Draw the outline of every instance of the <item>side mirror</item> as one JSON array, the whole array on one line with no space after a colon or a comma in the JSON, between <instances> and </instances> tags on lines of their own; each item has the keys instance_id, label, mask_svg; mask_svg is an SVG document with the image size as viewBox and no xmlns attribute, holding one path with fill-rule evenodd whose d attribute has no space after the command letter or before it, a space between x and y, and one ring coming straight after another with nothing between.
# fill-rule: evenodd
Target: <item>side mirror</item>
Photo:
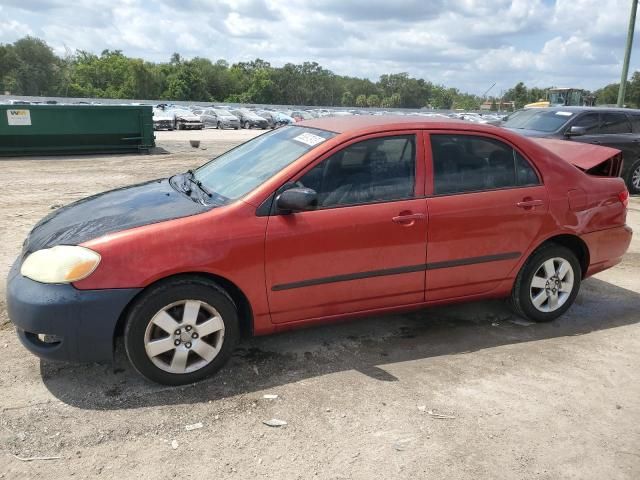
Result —
<instances>
[{"instance_id":1,"label":"side mirror","mask_svg":"<svg viewBox=\"0 0 640 480\"><path fill-rule=\"evenodd\" d=\"M293 188L286 190L277 196L276 203L277 210L281 213L289 213L310 210L317 206L318 201L316 191L308 188Z\"/></svg>"},{"instance_id":2,"label":"side mirror","mask_svg":"<svg viewBox=\"0 0 640 480\"><path fill-rule=\"evenodd\" d=\"M573 126L564 134L567 136L581 136L586 134L587 132L586 127L578 126Z\"/></svg>"}]
</instances>

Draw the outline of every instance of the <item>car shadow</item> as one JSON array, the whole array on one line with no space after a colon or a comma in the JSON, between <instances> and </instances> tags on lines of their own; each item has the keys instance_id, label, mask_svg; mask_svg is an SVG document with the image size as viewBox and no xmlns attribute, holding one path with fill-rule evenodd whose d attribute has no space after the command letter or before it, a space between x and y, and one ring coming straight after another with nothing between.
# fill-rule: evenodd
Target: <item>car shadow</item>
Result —
<instances>
[{"instance_id":1,"label":"car shadow","mask_svg":"<svg viewBox=\"0 0 640 480\"><path fill-rule=\"evenodd\" d=\"M46 388L60 401L79 408L94 410L114 410L166 405L200 403L269 389L310 378L347 370L355 370L380 381L399 381L384 369L384 365L446 355L463 354L494 347L566 336L574 336L640 322L640 294L597 279L585 281L573 307L564 316L552 323L533 324L513 315L503 301L487 301L427 309L408 314L380 316L351 322L304 329L265 337L250 338L243 341L228 364L216 375L200 383L182 387L170 387L152 384L142 378L130 367L120 345L113 365L73 365L41 361L41 375Z\"/></svg>"}]
</instances>

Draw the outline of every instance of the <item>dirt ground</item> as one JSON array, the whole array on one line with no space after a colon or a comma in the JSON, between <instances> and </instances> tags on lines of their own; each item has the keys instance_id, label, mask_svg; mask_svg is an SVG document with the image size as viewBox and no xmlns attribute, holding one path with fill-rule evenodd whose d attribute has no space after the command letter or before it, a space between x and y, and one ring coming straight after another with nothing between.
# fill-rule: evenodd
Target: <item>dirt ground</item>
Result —
<instances>
[{"instance_id":1,"label":"dirt ground","mask_svg":"<svg viewBox=\"0 0 640 480\"><path fill-rule=\"evenodd\" d=\"M620 265L585 282L575 304L563 318L551 324L529 324L512 315L502 302L485 302L368 319L243 341L229 365L210 380L184 388L160 387L139 378L128 365L120 344L114 365L71 365L42 362L21 347L8 321L4 302L6 274L31 226L54 207L100 191L166 175L197 165L260 131L212 131L198 132L157 132L159 149L170 153L147 155L54 157L0 160L0 234L0 479L97 478L115 479L226 478L321 479L424 478L471 479L640 479L640 234ZM631 200L628 223L640 233L640 197ZM269 427L262 422L274 418L288 422L284 427ZM201 149L190 148L188 138L201 139ZM264 399L263 394L276 394L276 399ZM201 422L202 428L185 428Z\"/></svg>"}]
</instances>

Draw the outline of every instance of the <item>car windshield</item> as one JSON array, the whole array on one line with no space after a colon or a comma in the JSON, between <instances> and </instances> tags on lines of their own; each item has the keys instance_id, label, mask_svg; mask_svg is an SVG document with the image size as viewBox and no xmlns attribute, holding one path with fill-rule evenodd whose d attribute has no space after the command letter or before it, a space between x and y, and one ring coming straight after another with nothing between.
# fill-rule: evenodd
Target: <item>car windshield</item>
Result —
<instances>
[{"instance_id":1,"label":"car windshield","mask_svg":"<svg viewBox=\"0 0 640 480\"><path fill-rule=\"evenodd\" d=\"M244 196L300 157L320 144L336 135L332 132L311 128L291 126L282 128L259 136L237 147L209 162L196 170L195 177L209 190L231 201Z\"/></svg>"},{"instance_id":2,"label":"car windshield","mask_svg":"<svg viewBox=\"0 0 640 480\"><path fill-rule=\"evenodd\" d=\"M508 128L535 130L543 132L554 132L564 125L574 114L573 112L558 110L549 111L547 110L528 109L513 113L502 126Z\"/></svg>"}]
</instances>

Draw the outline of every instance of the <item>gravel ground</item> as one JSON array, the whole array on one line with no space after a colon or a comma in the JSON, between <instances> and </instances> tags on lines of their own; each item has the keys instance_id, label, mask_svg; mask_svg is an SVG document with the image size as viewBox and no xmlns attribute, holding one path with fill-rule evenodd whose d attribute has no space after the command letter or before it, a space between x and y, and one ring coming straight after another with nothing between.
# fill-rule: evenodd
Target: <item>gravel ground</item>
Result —
<instances>
[{"instance_id":1,"label":"gravel ground","mask_svg":"<svg viewBox=\"0 0 640 480\"><path fill-rule=\"evenodd\" d=\"M514 317L502 302L483 302L381 317L245 340L225 369L211 380L183 388L160 387L140 379L128 366L120 344L114 365L71 365L42 362L22 349L8 322L4 301L6 275L30 226L54 207L106 189L163 176L195 166L261 131L208 131L200 132L157 132L159 151L150 155L51 157L0 160L3 183L0 206L0 385L0 479L52 478L188 478L361 479L384 478L517 479L636 479L640 477L640 361L640 238L637 234L622 264L585 282L573 309L553 324L533 325ZM640 198L632 198L628 224L640 232ZM262 422L274 418L288 422L282 427L269 427ZM187 139L201 139L201 149L189 148ZM49 460L27 460L33 457L54 457Z\"/></svg>"}]
</instances>

